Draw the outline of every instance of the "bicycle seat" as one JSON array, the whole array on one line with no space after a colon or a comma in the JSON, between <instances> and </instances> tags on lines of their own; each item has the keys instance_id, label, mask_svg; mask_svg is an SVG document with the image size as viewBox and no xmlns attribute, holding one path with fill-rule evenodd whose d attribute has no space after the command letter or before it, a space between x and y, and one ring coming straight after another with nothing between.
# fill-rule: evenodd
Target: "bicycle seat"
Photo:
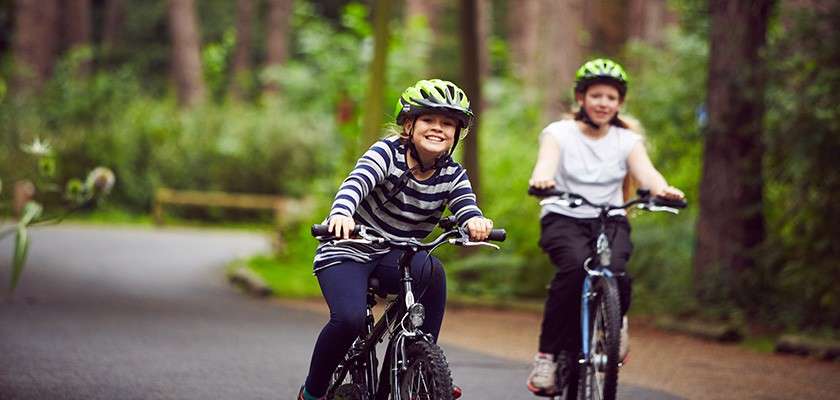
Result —
<instances>
[{"instance_id":1,"label":"bicycle seat","mask_svg":"<svg viewBox=\"0 0 840 400\"><path fill-rule=\"evenodd\" d=\"M389 295L381 288L379 279L375 277L369 277L368 282L368 292L377 296L384 299Z\"/></svg>"}]
</instances>

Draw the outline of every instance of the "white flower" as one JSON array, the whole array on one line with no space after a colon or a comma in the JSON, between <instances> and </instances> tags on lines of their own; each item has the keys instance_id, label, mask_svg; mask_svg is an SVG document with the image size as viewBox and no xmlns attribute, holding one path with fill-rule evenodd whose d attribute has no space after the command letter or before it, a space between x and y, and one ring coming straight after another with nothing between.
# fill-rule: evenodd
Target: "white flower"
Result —
<instances>
[{"instance_id":1,"label":"white flower","mask_svg":"<svg viewBox=\"0 0 840 400\"><path fill-rule=\"evenodd\" d=\"M31 144L22 146L22 150L25 152L33 155L42 156L50 155L52 151L52 148L48 141L41 141L40 138L36 138Z\"/></svg>"}]
</instances>

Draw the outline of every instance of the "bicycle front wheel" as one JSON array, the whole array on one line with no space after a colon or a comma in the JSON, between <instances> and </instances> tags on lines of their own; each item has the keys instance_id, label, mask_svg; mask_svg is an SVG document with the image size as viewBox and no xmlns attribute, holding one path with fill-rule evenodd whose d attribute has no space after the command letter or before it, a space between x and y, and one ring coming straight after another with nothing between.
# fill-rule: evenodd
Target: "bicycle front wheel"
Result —
<instances>
[{"instance_id":1,"label":"bicycle front wheel","mask_svg":"<svg viewBox=\"0 0 840 400\"><path fill-rule=\"evenodd\" d=\"M578 400L615 400L617 392L621 320L619 296L615 280L601 277L596 284L596 297L593 306L593 312L590 345L590 362L581 366L580 371L578 390Z\"/></svg>"},{"instance_id":2,"label":"bicycle front wheel","mask_svg":"<svg viewBox=\"0 0 840 400\"><path fill-rule=\"evenodd\" d=\"M402 400L452 400L452 386L451 373L443 352L436 344L423 341L418 341L413 343L406 348L406 359L407 369L401 374L400 383L400 393Z\"/></svg>"}]
</instances>

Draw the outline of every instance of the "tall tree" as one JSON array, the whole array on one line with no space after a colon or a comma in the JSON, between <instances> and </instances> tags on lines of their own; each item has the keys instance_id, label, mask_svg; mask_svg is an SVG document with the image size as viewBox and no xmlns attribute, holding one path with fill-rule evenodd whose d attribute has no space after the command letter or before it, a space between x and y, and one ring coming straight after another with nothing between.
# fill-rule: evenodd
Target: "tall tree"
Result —
<instances>
[{"instance_id":1,"label":"tall tree","mask_svg":"<svg viewBox=\"0 0 840 400\"><path fill-rule=\"evenodd\" d=\"M440 18L438 17L443 7L441 0L406 0L405 13L406 20L410 20L416 17L424 17L429 26L429 27L433 34L437 32L440 28Z\"/></svg>"},{"instance_id":2,"label":"tall tree","mask_svg":"<svg viewBox=\"0 0 840 400\"><path fill-rule=\"evenodd\" d=\"M368 88L363 118L363 132L364 138L360 146L365 149L379 138L384 110L383 103L388 42L390 34L388 24L392 2L388 0L375 0L373 5L374 19L374 53L368 81Z\"/></svg>"},{"instance_id":3,"label":"tall tree","mask_svg":"<svg viewBox=\"0 0 840 400\"><path fill-rule=\"evenodd\" d=\"M58 38L59 4L57 0L18 0L15 5L15 33L13 41L13 53L16 66L12 85L12 89L17 92L23 92L38 91L46 80L51 76L53 65L57 55L59 42Z\"/></svg>"},{"instance_id":4,"label":"tall tree","mask_svg":"<svg viewBox=\"0 0 840 400\"><path fill-rule=\"evenodd\" d=\"M125 5L124 0L106 0L105 6L104 19L102 30L102 45L105 52L109 53L117 46L119 38L121 25L124 23L125 11Z\"/></svg>"},{"instance_id":5,"label":"tall tree","mask_svg":"<svg viewBox=\"0 0 840 400\"><path fill-rule=\"evenodd\" d=\"M232 97L236 99L242 99L246 94L249 83L249 79L251 71L251 56L252 42L251 38L252 26L254 15L254 5L253 0L237 0L236 13L236 39L231 70L231 77L229 90Z\"/></svg>"},{"instance_id":6,"label":"tall tree","mask_svg":"<svg viewBox=\"0 0 840 400\"><path fill-rule=\"evenodd\" d=\"M293 10L293 0L268 0L268 6L267 37L266 41L267 53L266 68L270 69L284 64L288 55L288 35L290 24L290 20ZM269 82L264 87L264 92L270 94L277 93L279 89L275 82Z\"/></svg>"},{"instance_id":7,"label":"tall tree","mask_svg":"<svg viewBox=\"0 0 840 400\"><path fill-rule=\"evenodd\" d=\"M575 71L582 63L585 51L583 33L585 29L583 22L584 0L562 0L542 4L547 9L540 13L541 17L544 22L545 32L541 36L541 53L545 54L545 60L539 74L540 82L550 83L545 88L543 114L547 119L552 120L558 118L562 113L570 111L568 103L563 102L571 95Z\"/></svg>"},{"instance_id":8,"label":"tall tree","mask_svg":"<svg viewBox=\"0 0 840 400\"><path fill-rule=\"evenodd\" d=\"M627 39L628 31L627 1L621 0L595 0L584 2L584 21L588 28L591 39L589 46L590 51L610 57L615 57L619 54Z\"/></svg>"},{"instance_id":9,"label":"tall tree","mask_svg":"<svg viewBox=\"0 0 840 400\"><path fill-rule=\"evenodd\" d=\"M655 45L663 44L665 27L675 22L675 15L668 9L667 0L630 0L627 6L628 10L627 17L628 24L627 29L627 34L629 38L643 41Z\"/></svg>"},{"instance_id":10,"label":"tall tree","mask_svg":"<svg viewBox=\"0 0 840 400\"><path fill-rule=\"evenodd\" d=\"M172 73L175 80L179 102L183 106L190 107L203 101L206 91L203 77L200 53L200 45L198 31L198 23L193 0L169 0L169 27L172 38Z\"/></svg>"},{"instance_id":11,"label":"tall tree","mask_svg":"<svg viewBox=\"0 0 840 400\"><path fill-rule=\"evenodd\" d=\"M61 20L63 31L62 38L64 42L63 48L67 51L72 51L87 46L91 46L92 24L92 17L91 0L63 0L61 6ZM85 60L79 67L79 73L84 74L89 73L90 67L90 60Z\"/></svg>"},{"instance_id":12,"label":"tall tree","mask_svg":"<svg viewBox=\"0 0 840 400\"><path fill-rule=\"evenodd\" d=\"M507 18L506 22L514 69L516 73L524 82L526 86L532 88L537 87L537 73L539 66L537 57L539 50L540 26L542 25L540 20L541 6L542 2L535 0L525 0L507 2Z\"/></svg>"},{"instance_id":13,"label":"tall tree","mask_svg":"<svg viewBox=\"0 0 840 400\"><path fill-rule=\"evenodd\" d=\"M461 0L460 5L461 53L462 51L461 63L462 67L461 76L463 87L470 100L472 110L476 116L480 116L482 109L481 76L479 48L478 0ZM477 198L481 199L481 183L478 156L480 133L479 118L475 118L470 131L470 138L462 143L464 165L469 174L472 186Z\"/></svg>"},{"instance_id":14,"label":"tall tree","mask_svg":"<svg viewBox=\"0 0 840 400\"><path fill-rule=\"evenodd\" d=\"M763 192L762 163L764 148L762 141L762 125L764 113L764 63L760 55L765 45L768 20L773 4L772 0L741 1L711 0L708 5L711 18L708 93L708 124L705 134L703 169L700 185L700 204L694 265L698 296L702 300L716 300L717 296L735 296L736 303L743 303L737 288L744 276L756 266L756 250L765 237L765 224L762 199ZM713 281L715 287L723 287L723 294L712 289Z\"/></svg>"}]
</instances>

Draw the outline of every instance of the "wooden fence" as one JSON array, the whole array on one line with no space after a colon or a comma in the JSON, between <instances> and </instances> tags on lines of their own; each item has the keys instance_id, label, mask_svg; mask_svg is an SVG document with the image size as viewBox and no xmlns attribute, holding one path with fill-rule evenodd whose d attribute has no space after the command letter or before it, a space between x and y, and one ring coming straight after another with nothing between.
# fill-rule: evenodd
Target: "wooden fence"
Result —
<instances>
[{"instance_id":1,"label":"wooden fence","mask_svg":"<svg viewBox=\"0 0 840 400\"><path fill-rule=\"evenodd\" d=\"M257 194L231 193L214 191L184 191L165 188L158 188L155 193L153 216L156 224L160 225L164 224L164 206L169 205L250 209L266 209L274 211L274 217L279 239L280 231L285 224L293 220L304 217L312 212L313 201L309 199L300 199L277 196Z\"/></svg>"}]
</instances>

